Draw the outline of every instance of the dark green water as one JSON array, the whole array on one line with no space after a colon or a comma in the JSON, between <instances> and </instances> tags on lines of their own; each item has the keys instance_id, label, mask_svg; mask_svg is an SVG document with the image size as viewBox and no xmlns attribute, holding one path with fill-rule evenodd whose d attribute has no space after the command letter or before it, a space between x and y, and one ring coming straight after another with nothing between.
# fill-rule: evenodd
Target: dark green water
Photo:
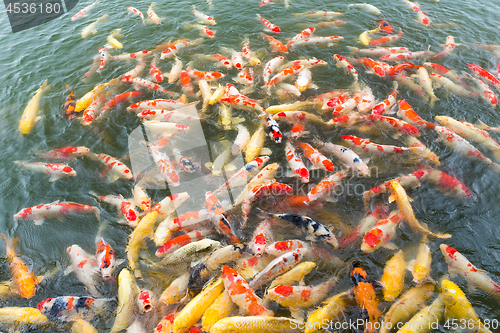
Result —
<instances>
[{"instance_id":1,"label":"dark green water","mask_svg":"<svg viewBox=\"0 0 500 333\"><path fill-rule=\"evenodd\" d=\"M94 238L100 228L96 220L87 216L65 218L63 222L48 220L41 226L36 226L30 221L13 222L13 215L23 208L57 200L99 205L87 194L90 190L102 194L121 194L129 198L133 182L121 181L110 184L99 178L99 164L81 158L71 164L78 176L50 183L44 176L20 169L12 161L21 160L36 161L33 150L45 151L68 145L83 145L98 153L104 153L120 158L128 154L128 136L141 122L125 111L127 104L113 109L107 122L94 126L84 127L77 121L70 123L60 116L65 97L65 84L71 84L78 98L99 83L105 82L133 68L134 63L110 62L101 74L95 74L86 82L82 82L83 76L92 63L92 59L111 31L120 27L125 37L118 39L124 44L123 53L152 48L169 40L180 38L198 38L198 32L183 29L181 23L194 21L189 1L157 3L156 13L167 20L161 25L142 25L140 19L127 16L125 6L131 5L146 13L149 2L126 3L110 0L96 7L88 17L72 22L69 17L90 2L82 2L70 13L36 28L13 34L10 30L6 14L0 14L0 149L0 231L12 237L20 237L17 251L38 276L58 267L64 268L70 264L65 249L72 244L78 244L90 253L95 251ZM204 41L200 46L179 55L185 65L198 53L220 53L220 46L240 49L243 38L248 35L253 49L264 63L272 57L267 44L261 37L262 25L254 16L259 13L280 27L283 32L277 37L283 42L318 20L293 17L293 13L321 10L346 12L340 19L347 22L342 27L318 29L315 34L319 36L340 35L345 39L336 46L328 48L300 47L286 56L287 61L312 56L329 62L328 66L313 69L313 79L322 92L350 86L352 80L333 64L332 54L348 54L346 46L361 46L357 41L359 33L375 27L376 16L355 8L348 10L346 1L292 1L287 9L282 3L258 8L259 1L214 1L212 8L203 1L196 1L197 9L216 18L216 39ZM451 233L453 237L445 242L462 253L476 266L489 272L493 280L500 281L500 239L498 230L500 211L500 176L481 164L466 160L436 141L437 134L424 131L421 140L441 158L443 170L463 181L475 193L471 200L451 198L426 185L409 192L417 218L429 225L432 230ZM493 1L421 1L420 6L433 22L427 29L416 20L416 15L400 1L371 1L382 11L381 17L391 23L395 30L403 29L404 35L394 46L405 46L414 51L425 50L430 44L433 51L440 51L447 35L453 35L457 43L500 44L499 27L500 3ZM500 126L498 112L479 99L471 100L449 96L441 89L435 93L440 99L433 109L403 86L397 98L405 98L424 119L431 121L435 115L444 115L474 123L480 119L491 126ZM4 302L1 306L34 306L47 297L66 295L86 295L85 290L74 275L57 274L38 288L36 296L29 300L15 298ZM498 59L494 52L471 45L463 45L438 63L458 71L467 70L467 63L475 63L495 73ZM40 114L42 118L29 135L21 136L17 128L22 113L31 96L46 78L52 89L42 97ZM344 260L357 259L366 267L371 279L379 279L386 261L394 252L383 249L367 256L357 249L344 252L336 251ZM456 278L480 317L500 321L500 305L481 291L469 292L463 279ZM346 224L355 225L364 215L361 197L347 194L335 204L324 204L327 209L339 213ZM122 259L129 229L112 223L116 218L115 209L101 204L101 216L109 223L104 234ZM355 180L370 187L410 170L399 164L383 162L370 165L379 167L379 179ZM392 89L392 82L365 74L358 68L361 82L370 86L378 100L383 100ZM217 116L212 116L203 126L208 141L234 140L236 131L225 132L212 126ZM448 271L439 248L440 241L431 240L433 254L432 277L437 280ZM81 39L80 30L103 14L109 14L109 20L98 25L98 33L86 39ZM418 243L420 237L404 226L399 232L397 244L403 248ZM310 132L325 140L337 139L346 131L327 131L311 128ZM266 146L275 151L270 162L279 162L285 167L282 149L266 138ZM234 115L246 117L246 126L255 129L257 119L243 111L234 110ZM345 270L336 291L341 292L349 286L348 274ZM0 272L0 280L11 279L5 259ZM173 63L170 59L158 63L163 72L168 72ZM151 191L154 200L163 199L167 191ZM216 70L210 63L195 64L197 68L203 70ZM109 329L111 322L96 323L100 332ZM222 83L228 83L237 72L230 70ZM258 91L251 97L260 98L266 97ZM263 106L273 105L278 101L268 100ZM178 87L163 86L180 92ZM120 92L130 88L122 85ZM161 96L146 94L147 98Z\"/></svg>"}]
</instances>

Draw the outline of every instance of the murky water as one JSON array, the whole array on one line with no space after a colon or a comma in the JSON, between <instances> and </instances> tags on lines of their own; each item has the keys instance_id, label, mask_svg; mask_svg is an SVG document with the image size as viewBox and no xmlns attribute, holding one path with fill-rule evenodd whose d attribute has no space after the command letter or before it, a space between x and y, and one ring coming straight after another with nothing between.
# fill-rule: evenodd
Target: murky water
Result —
<instances>
[{"instance_id":1,"label":"murky water","mask_svg":"<svg viewBox=\"0 0 500 333\"><path fill-rule=\"evenodd\" d=\"M56 267L65 268L70 264L65 248L76 243L92 254L95 250L94 239L99 229L97 221L90 216L68 217L62 221L48 220L40 227L29 221L14 222L13 215L23 208L59 200L98 205L88 193L92 191L102 194L120 194L130 198L132 183L125 180L110 184L99 177L100 168L97 163L82 158L70 163L79 175L51 183L42 175L21 169L13 162L17 160L37 161L34 151L45 151L68 145L83 145L95 152L108 154L120 158L128 155L128 135L141 124L138 118L126 111L126 104L113 109L107 122L86 127L75 121L70 123L60 116L66 93L65 84L72 86L78 98L99 83L105 82L133 68L136 63L110 62L101 74L94 74L86 83L81 80L92 63L92 59L111 31L122 28L123 53L152 48L169 40L199 37L197 30L184 30L182 22L194 22L190 1L158 3L157 14L167 20L161 25L143 25L140 20L126 15L126 3L110 0L94 9L88 17L72 22L70 16L90 3L82 2L69 14L36 28L12 34L5 14L0 14L0 122L0 201L1 213L0 232L20 239L16 250L37 275L45 275ZM299 47L287 56L288 60L313 56L329 62L328 66L313 69L313 79L320 92L349 87L352 80L333 64L332 54L349 54L346 46L359 46L358 35L365 30L374 28L377 17L356 8L347 10L347 1L292 0L288 9L282 3L258 8L259 1L214 1L212 8L203 1L195 2L198 9L214 17L217 22L215 39L205 41L199 46L181 53L180 57L184 64L193 61L193 66L202 70L217 70L211 63L198 63L193 54L221 53L221 46L239 49L244 37L249 37L252 48L264 63L272 57L267 42L261 39L262 26L255 16L258 12L280 27L283 32L277 37L284 42L318 20L294 17L293 13L317 10L339 11L346 13L340 18L347 23L340 27L317 29L317 36L340 35L345 40L330 48ZM500 282L500 239L498 231L498 217L500 213L500 176L481 164L464 159L438 142L436 133L425 131L420 139L441 158L442 169L463 181L475 194L469 201L443 195L428 185L409 191L417 218L433 230L451 233L453 237L446 242L465 255L476 266L489 272L493 279ZM402 1L370 1L382 11L382 15L396 30L403 29L405 35L394 45L407 47L415 51L428 49L440 51L447 35L452 35L461 46L438 63L458 71L466 70L469 62L495 72L498 60L495 53L466 43L500 44L499 27L500 2L492 1L421 1L421 7L434 23L427 29L416 20L416 16ZM498 112L479 99L468 100L449 95L442 89L435 92L440 99L433 108L403 86L398 97L405 98L424 119L432 121L435 115L445 115L475 123L480 120L492 126L500 126ZM29 300L14 298L4 302L1 306L34 306L47 297L66 295L86 295L85 289L74 275L64 276L60 271L39 287L36 296ZM41 99L41 119L29 135L21 136L17 128L22 113L31 96L46 78L52 89ZM326 210L339 214L342 222L353 227L364 215L362 198L353 192L341 196L337 203L325 203ZM101 204L101 215L107 225L103 233L121 259L125 257L124 251L130 229L112 222L117 219L114 208ZM367 256L358 249L333 252L346 260L358 259L366 268L371 279L379 279L386 261L394 251L380 250ZM469 291L461 278L457 280L481 318L500 320L500 305L484 293ZM378 169L379 178L350 180L368 187L410 171L402 164L382 160L369 163ZM227 132L215 127L217 115L210 115L201 123L208 141L234 140L236 131ZM392 89L392 82L366 74L360 69L360 80L371 87L378 100L383 100ZM448 271L439 247L440 241L431 240L433 254L432 277L437 280ZM403 248L418 244L420 237L405 226L398 233L397 245ZM81 39L80 30L103 14L109 14L109 20L99 25L97 34L86 39ZM311 128L310 132L324 141L339 141L341 135L350 131ZM273 150L271 161L285 164L282 145L276 145L266 138L266 146ZM245 124L254 131L258 119L247 112L235 110L233 115L247 118ZM341 292L349 286L348 271L344 271L336 291ZM110 328L111 320L94 321L100 332ZM0 280L11 279L5 259L0 274ZM154 201L161 199L169 192L160 190L150 191ZM146 13L149 2L135 1L133 6ZM170 71L173 61L164 59L159 66L165 72ZM231 70L222 83L227 83L238 72ZM266 99L263 106L278 104L277 100ZM258 90L251 97L259 99L266 96ZM302 98L313 96L316 91L307 91ZM383 143L399 143L386 136ZM180 91L178 87L165 85L167 89ZM161 97L147 93L144 97ZM319 173L316 182L325 175ZM124 85L119 92L130 88Z\"/></svg>"}]
</instances>

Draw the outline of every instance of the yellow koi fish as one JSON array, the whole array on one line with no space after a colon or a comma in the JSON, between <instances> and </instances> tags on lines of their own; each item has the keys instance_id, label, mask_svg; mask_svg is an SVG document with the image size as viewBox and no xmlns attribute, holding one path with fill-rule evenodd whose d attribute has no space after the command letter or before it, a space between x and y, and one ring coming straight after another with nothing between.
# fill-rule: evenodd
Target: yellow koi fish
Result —
<instances>
[{"instance_id":1,"label":"yellow koi fish","mask_svg":"<svg viewBox=\"0 0 500 333\"><path fill-rule=\"evenodd\" d=\"M48 85L48 80L45 80L30 101L26 107L22 115L21 120L19 124L19 129L20 133L24 135L30 133L34 126L37 121L42 118L37 116L39 109L39 105L40 99L43 93L50 90L50 88Z\"/></svg>"}]
</instances>

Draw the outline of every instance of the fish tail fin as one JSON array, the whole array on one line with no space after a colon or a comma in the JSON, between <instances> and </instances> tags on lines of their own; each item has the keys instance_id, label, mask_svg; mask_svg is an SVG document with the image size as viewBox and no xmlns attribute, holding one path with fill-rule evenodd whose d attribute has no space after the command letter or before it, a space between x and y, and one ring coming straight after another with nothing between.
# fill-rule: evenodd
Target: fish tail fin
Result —
<instances>
[{"instance_id":1,"label":"fish tail fin","mask_svg":"<svg viewBox=\"0 0 500 333\"><path fill-rule=\"evenodd\" d=\"M48 84L48 79L46 79L42 84L38 90L37 89L37 93L39 92L46 91L44 92L50 91L51 88Z\"/></svg>"},{"instance_id":2,"label":"fish tail fin","mask_svg":"<svg viewBox=\"0 0 500 333\"><path fill-rule=\"evenodd\" d=\"M439 99L434 95L432 95L430 99L430 105L432 109L434 107L434 103L437 101L439 101Z\"/></svg>"}]
</instances>

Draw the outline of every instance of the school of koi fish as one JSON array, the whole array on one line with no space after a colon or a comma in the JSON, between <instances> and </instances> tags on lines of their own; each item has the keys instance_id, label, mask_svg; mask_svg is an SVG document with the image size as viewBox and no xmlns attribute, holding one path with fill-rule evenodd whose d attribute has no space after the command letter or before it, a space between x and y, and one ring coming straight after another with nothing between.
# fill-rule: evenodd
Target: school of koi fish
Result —
<instances>
[{"instance_id":1,"label":"school of koi fish","mask_svg":"<svg viewBox=\"0 0 500 333\"><path fill-rule=\"evenodd\" d=\"M27 172L46 173L50 182L78 175L69 164L76 159L88 159L101 168L102 183L123 182L129 193L89 193L96 201L96 206L67 201L44 202L21 210L12 217L18 223L31 220L40 229L45 221L87 214L101 225L93 255L77 244L66 248L71 264L63 274L74 274L89 294L85 295L54 295L31 307L0 307L0 328L15 332L32 329L80 332L256 332L429 332L460 327L463 332L494 332L499 325L495 318L480 318L459 285L463 281L500 302L500 285L448 243L453 240L453 227L443 230L416 217L411 197L423 182L442 194L468 201L476 194L466 186L467 180L454 178L451 164L444 171L439 157L424 144L427 137L436 137L450 151L500 174L500 144L487 132L500 133L498 128L443 116L422 115L409 104L416 100L433 108L448 97L472 99L485 108L496 108L500 89L500 65L495 73L471 62L467 68L448 69L438 63L452 55L458 44L449 35L440 50L411 50L397 44L405 29L381 18L383 13L370 3L350 4L343 9L373 16L373 29L363 32L356 41L333 35L324 37L323 28L342 32L342 12L324 11L295 13L316 22L285 42L283 32L264 11L269 6L291 6L287 1L262 0L255 18L263 24L262 39L269 43L269 51L253 50L251 38L241 40L242 50L222 48L220 54L192 54L206 39L216 39L216 19L192 6L193 22L186 22L182 28L198 30L202 38L166 41L161 36L155 49L118 54L126 40L117 28L107 37L107 43L98 49L84 81L99 75L104 78L109 67L124 69L119 77L107 78L78 99L68 84L62 113L69 121L80 122L84 132L106 121L135 114L148 137L145 147L155 167L154 175L134 171L129 158L113 156L81 146L66 146L36 154L38 162L14 161ZM16 251L16 239L0 234L6 243L6 254L12 279L0 284L0 298L7 302L14 297L31 299L53 276L35 276ZM208 161L181 147L196 124L225 131L220 150L214 148ZM359 208L367 214L358 222L343 222L330 208L342 209L348 185L365 185L367 180L376 185L359 193ZM19 124L20 135L27 135L36 128L42 95L51 88L47 79L27 104ZM191 193L174 191L193 174L202 175L207 183L198 187L203 199L198 209L180 213L183 204L193 199ZM120 224L129 231L124 258L118 257L101 230L108 224ZM317 87L312 80L330 63L341 69L346 84L342 87ZM123 13L140 18L141 23L161 25L165 19L155 13L163 5L151 3L145 16L138 8L124 6ZM424 29L433 27L422 6L408 0L401 0ZM390 180L376 168L381 163L404 166L410 172ZM153 178L168 185L169 195L156 203L147 184ZM393 91L379 102L365 78L370 77ZM295 57L295 49L323 47L323 59ZM90 38L108 15L97 18L80 32L82 38ZM101 219L101 206L119 210L114 222ZM446 263L450 274L439 276L431 268L432 260ZM74 15L72 21L88 15L101 3L97 0ZM378 250L391 254L385 264L368 255ZM382 276L367 275L373 264L384 267ZM438 243L444 257L431 255L430 242ZM335 48L341 43L350 44L348 54L335 54ZM336 139L325 142L322 132ZM209 0L206 12L215 5Z\"/></svg>"}]
</instances>

